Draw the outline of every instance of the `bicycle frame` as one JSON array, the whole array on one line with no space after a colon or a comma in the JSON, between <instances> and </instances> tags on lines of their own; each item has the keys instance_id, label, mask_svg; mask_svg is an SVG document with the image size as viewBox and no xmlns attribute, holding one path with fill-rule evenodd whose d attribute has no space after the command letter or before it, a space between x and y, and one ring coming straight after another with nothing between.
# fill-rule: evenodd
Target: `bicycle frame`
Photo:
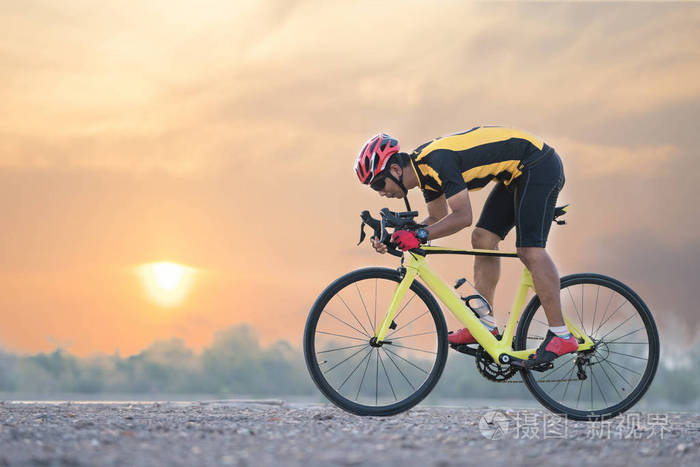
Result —
<instances>
[{"instance_id":1,"label":"bicycle frame","mask_svg":"<svg viewBox=\"0 0 700 467\"><path fill-rule=\"evenodd\" d=\"M512 345L515 328L524 307L529 289L535 290L530 270L524 267L520 285L509 315L501 340L492 335L456 293L454 289L448 286L428 265L425 257L408 251L404 278L397 286L384 319L374 335L379 343L383 341L406 293L415 279L419 276L427 286L452 313L470 332L497 364L501 365L500 356L505 354L519 359L526 359L537 349L513 350ZM425 253L458 254L506 257L517 257L516 253L493 250L467 250L425 246L420 247ZM593 341L564 314L564 320L569 330L579 341L578 351L588 350L594 345Z\"/></svg>"}]
</instances>

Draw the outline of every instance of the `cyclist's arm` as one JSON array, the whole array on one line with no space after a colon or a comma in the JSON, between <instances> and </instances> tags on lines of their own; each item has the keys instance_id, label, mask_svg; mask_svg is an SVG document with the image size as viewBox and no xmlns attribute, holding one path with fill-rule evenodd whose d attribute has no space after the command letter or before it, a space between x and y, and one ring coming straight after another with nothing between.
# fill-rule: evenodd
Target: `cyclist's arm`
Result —
<instances>
[{"instance_id":1,"label":"cyclist's arm","mask_svg":"<svg viewBox=\"0 0 700 467\"><path fill-rule=\"evenodd\" d=\"M467 188L446 199L446 203L452 212L426 228L429 234L428 239L434 239L444 237L455 233L472 224L472 210Z\"/></svg>"},{"instance_id":2,"label":"cyclist's arm","mask_svg":"<svg viewBox=\"0 0 700 467\"><path fill-rule=\"evenodd\" d=\"M428 215L421 223L426 225L430 225L434 224L443 218L448 215L448 205L445 196L441 195L440 197L431 201L426 203Z\"/></svg>"}]
</instances>

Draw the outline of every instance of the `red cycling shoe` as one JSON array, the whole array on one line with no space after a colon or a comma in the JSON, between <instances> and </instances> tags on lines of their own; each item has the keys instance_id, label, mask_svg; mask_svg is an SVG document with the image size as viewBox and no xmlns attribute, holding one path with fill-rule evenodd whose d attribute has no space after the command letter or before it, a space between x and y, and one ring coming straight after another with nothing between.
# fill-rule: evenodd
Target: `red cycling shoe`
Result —
<instances>
[{"instance_id":1,"label":"red cycling shoe","mask_svg":"<svg viewBox=\"0 0 700 467\"><path fill-rule=\"evenodd\" d=\"M464 344L473 344L477 343L476 339L472 336L470 332L466 327L458 331L449 333L448 336L448 342L451 344L457 344L455 345ZM495 336L499 335L497 327L490 331Z\"/></svg>"},{"instance_id":2,"label":"red cycling shoe","mask_svg":"<svg viewBox=\"0 0 700 467\"><path fill-rule=\"evenodd\" d=\"M571 335L567 338L559 337L549 329L544 340L535 353L529 356L528 360L524 360L523 363L526 368L538 367L543 364L548 363L561 356L568 353L576 352L579 344L575 337Z\"/></svg>"}]
</instances>

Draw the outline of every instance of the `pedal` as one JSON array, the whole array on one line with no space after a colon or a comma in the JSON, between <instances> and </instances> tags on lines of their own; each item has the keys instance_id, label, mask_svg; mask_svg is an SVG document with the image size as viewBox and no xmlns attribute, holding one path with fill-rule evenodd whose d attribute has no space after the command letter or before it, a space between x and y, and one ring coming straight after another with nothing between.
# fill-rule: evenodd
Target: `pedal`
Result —
<instances>
[{"instance_id":1,"label":"pedal","mask_svg":"<svg viewBox=\"0 0 700 467\"><path fill-rule=\"evenodd\" d=\"M534 371L543 372L552 369L554 366L552 362L547 362L549 363L542 364L538 366L529 369Z\"/></svg>"}]
</instances>

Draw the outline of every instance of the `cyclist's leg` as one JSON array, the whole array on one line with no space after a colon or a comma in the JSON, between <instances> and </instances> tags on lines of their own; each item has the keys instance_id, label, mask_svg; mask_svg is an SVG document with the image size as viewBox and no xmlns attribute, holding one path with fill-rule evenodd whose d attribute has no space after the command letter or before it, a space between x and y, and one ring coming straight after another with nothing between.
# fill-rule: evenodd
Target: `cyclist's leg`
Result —
<instances>
[{"instance_id":1,"label":"cyclist's leg","mask_svg":"<svg viewBox=\"0 0 700 467\"><path fill-rule=\"evenodd\" d=\"M559 275L555 264L545 248L548 235L552 222L557 196L564 183L563 167L558 155L553 150L551 154L538 161L537 165L526 170L516 188L516 214L515 218L517 235L516 242L519 257L532 274L534 285L542 304L551 327L564 326L564 321L561 312Z\"/></svg>"},{"instance_id":2,"label":"cyclist's leg","mask_svg":"<svg viewBox=\"0 0 700 467\"><path fill-rule=\"evenodd\" d=\"M516 190L516 229L517 233L516 244L518 255L531 272L536 291L544 309L550 328L535 354L531 355L529 360L523 363L525 367L535 367L546 364L563 354L576 351L578 344L575 338L566 332L561 311L560 290L560 280L556 266L545 249L547 236L552 223L557 196L564 183L563 167L558 155L553 151L539 159L536 164L527 168L518 182Z\"/></svg>"},{"instance_id":3,"label":"cyclist's leg","mask_svg":"<svg viewBox=\"0 0 700 467\"><path fill-rule=\"evenodd\" d=\"M495 289L500 276L500 257L476 256L474 262L474 268L475 288L489 303L493 307L495 295ZM476 227L472 233L472 247L476 249L482 249L497 250L501 240L500 236L480 227Z\"/></svg>"},{"instance_id":4,"label":"cyclist's leg","mask_svg":"<svg viewBox=\"0 0 700 467\"><path fill-rule=\"evenodd\" d=\"M514 195L502 183L498 183L492 190L487 199L478 222L472 234L472 247L480 249L497 249L499 243L514 226ZM475 288L490 304L493 311L494 294L500 273L500 258L496 258L476 256L474 266ZM449 338L450 344L472 344L477 342L466 327L454 333ZM499 334L492 312L481 317L482 323L495 335Z\"/></svg>"},{"instance_id":5,"label":"cyclist's leg","mask_svg":"<svg viewBox=\"0 0 700 467\"><path fill-rule=\"evenodd\" d=\"M498 245L505 237L514 225L515 208L514 203L514 194L501 182L492 189L485 203L480 217L472 234L472 247L478 249L498 249ZM500 257L475 256L474 265L475 289L494 307L495 289L500 276Z\"/></svg>"}]
</instances>

